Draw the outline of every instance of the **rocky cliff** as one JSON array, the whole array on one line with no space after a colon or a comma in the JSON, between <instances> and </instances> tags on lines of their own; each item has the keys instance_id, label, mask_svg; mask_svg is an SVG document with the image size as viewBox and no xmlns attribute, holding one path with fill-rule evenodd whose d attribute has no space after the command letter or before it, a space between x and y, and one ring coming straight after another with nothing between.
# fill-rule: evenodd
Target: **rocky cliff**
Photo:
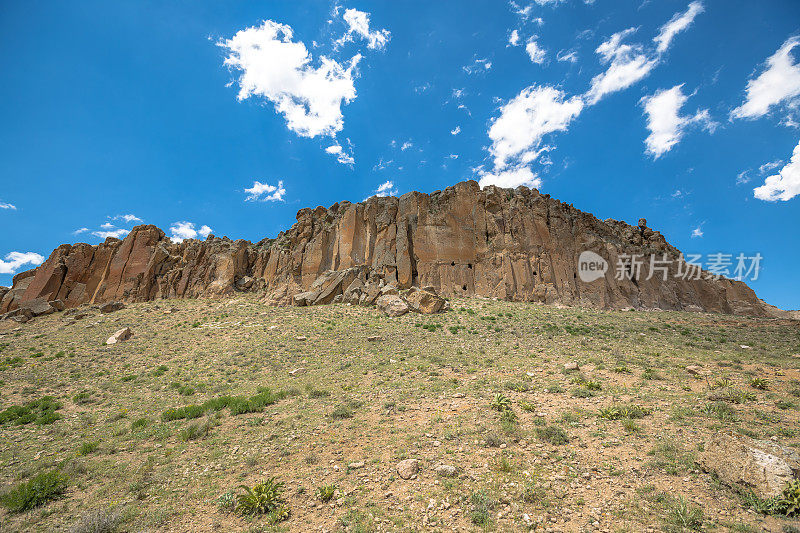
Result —
<instances>
[{"instance_id":1,"label":"rocky cliff","mask_svg":"<svg viewBox=\"0 0 800 533\"><path fill-rule=\"evenodd\" d=\"M110 238L98 245L80 244L59 246L40 267L14 276L13 287L1 294L0 312L14 311L29 302L57 301L65 307L116 300L143 301L164 298L214 296L241 291L258 291L272 304L314 304L342 300L371 304L385 285L403 288L430 286L444 296L478 296L615 309L621 308L687 310L766 316L783 316L781 311L762 302L746 284L728 279L680 279L676 262L671 263L666 281L660 273L650 277L648 262L630 276L617 280L613 268L626 253L678 257L680 252L643 221L637 227L613 220L603 221L531 189L481 188L472 180L429 194L411 192L399 197L373 197L362 203L341 202L327 208L301 209L295 224L275 239L265 239L257 243L210 236L204 241L190 240L174 243L153 225L136 226L123 240ZM577 258L585 250L595 251L612 266L603 277L588 283L579 279Z\"/></svg>"}]
</instances>

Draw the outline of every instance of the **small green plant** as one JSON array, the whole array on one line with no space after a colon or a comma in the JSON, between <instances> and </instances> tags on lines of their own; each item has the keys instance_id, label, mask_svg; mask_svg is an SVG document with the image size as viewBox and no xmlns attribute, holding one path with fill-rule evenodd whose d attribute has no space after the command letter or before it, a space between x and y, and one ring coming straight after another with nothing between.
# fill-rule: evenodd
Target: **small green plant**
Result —
<instances>
[{"instance_id":1,"label":"small green plant","mask_svg":"<svg viewBox=\"0 0 800 533\"><path fill-rule=\"evenodd\" d=\"M216 424L215 420L209 415L202 423L193 423L183 429L179 433L179 437L182 441L186 442L199 439L205 437Z\"/></svg>"},{"instance_id":2,"label":"small green plant","mask_svg":"<svg viewBox=\"0 0 800 533\"><path fill-rule=\"evenodd\" d=\"M627 405L613 405L608 407L602 408L598 411L598 417L609 420L632 419L640 419L650 414L652 410L635 404L629 404Z\"/></svg>"},{"instance_id":3,"label":"small green plant","mask_svg":"<svg viewBox=\"0 0 800 533\"><path fill-rule=\"evenodd\" d=\"M561 445L569 443L569 436L563 429L555 426L536 427L535 432L536 436L541 440L554 445Z\"/></svg>"},{"instance_id":4,"label":"small green plant","mask_svg":"<svg viewBox=\"0 0 800 533\"><path fill-rule=\"evenodd\" d=\"M100 442L98 441L86 441L81 444L78 450L78 455L84 456L92 453L98 450Z\"/></svg>"},{"instance_id":5,"label":"small green plant","mask_svg":"<svg viewBox=\"0 0 800 533\"><path fill-rule=\"evenodd\" d=\"M522 401L519 404L523 411L528 412L534 412L536 409L535 405L532 404L528 402Z\"/></svg>"},{"instance_id":6,"label":"small green plant","mask_svg":"<svg viewBox=\"0 0 800 533\"><path fill-rule=\"evenodd\" d=\"M317 488L316 494L318 499L322 502L325 503L329 502L334 496L337 489L337 485L325 485Z\"/></svg>"},{"instance_id":7,"label":"small green plant","mask_svg":"<svg viewBox=\"0 0 800 533\"><path fill-rule=\"evenodd\" d=\"M40 473L30 480L20 484L0 496L0 504L13 513L20 513L37 507L60 496L65 492L68 482L68 476L59 470L55 469L50 471Z\"/></svg>"},{"instance_id":8,"label":"small green plant","mask_svg":"<svg viewBox=\"0 0 800 533\"><path fill-rule=\"evenodd\" d=\"M510 399L501 393L497 393L494 397L490 405L492 409L502 412L503 411L511 409L512 404Z\"/></svg>"},{"instance_id":9,"label":"small green plant","mask_svg":"<svg viewBox=\"0 0 800 533\"><path fill-rule=\"evenodd\" d=\"M514 466L506 454L502 453L498 456L497 465L497 470L504 473L510 473L514 471Z\"/></svg>"},{"instance_id":10,"label":"small green plant","mask_svg":"<svg viewBox=\"0 0 800 533\"><path fill-rule=\"evenodd\" d=\"M266 515L270 523L277 523L288 518L289 510L282 497L284 484L273 477L255 484L252 488L246 485L239 486L244 492L237 496L235 511L240 514L249 516Z\"/></svg>"},{"instance_id":11,"label":"small green plant","mask_svg":"<svg viewBox=\"0 0 800 533\"><path fill-rule=\"evenodd\" d=\"M787 484L778 500L778 506L782 514L791 517L800 516L800 480L795 479Z\"/></svg>"},{"instance_id":12,"label":"small green plant","mask_svg":"<svg viewBox=\"0 0 800 533\"><path fill-rule=\"evenodd\" d=\"M762 390L768 390L768 383L765 379L758 377L753 377L750 381L750 386L755 389Z\"/></svg>"},{"instance_id":13,"label":"small green plant","mask_svg":"<svg viewBox=\"0 0 800 533\"><path fill-rule=\"evenodd\" d=\"M151 374L155 377L159 377L163 375L167 372L168 368L166 365L159 365Z\"/></svg>"}]
</instances>

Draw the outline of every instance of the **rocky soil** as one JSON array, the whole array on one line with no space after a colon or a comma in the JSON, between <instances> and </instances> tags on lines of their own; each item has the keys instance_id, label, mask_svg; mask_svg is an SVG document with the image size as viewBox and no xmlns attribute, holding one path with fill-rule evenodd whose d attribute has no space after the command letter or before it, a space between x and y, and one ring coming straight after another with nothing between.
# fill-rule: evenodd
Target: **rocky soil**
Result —
<instances>
[{"instance_id":1,"label":"rocky soil","mask_svg":"<svg viewBox=\"0 0 800 533\"><path fill-rule=\"evenodd\" d=\"M798 519L762 514L764 500L752 496L761 480L788 479L722 472L720 456L740 450L736 465L779 464L748 449L783 450L789 464L800 446L800 328L796 321L698 313L605 311L469 298L451 298L447 313L386 316L374 308L339 303L307 307L271 307L253 293L228 298L130 303L106 312L88 306L39 316L26 323L0 321L0 412L50 395L60 404L27 420L7 418L0 428L0 494L56 467L69 476L63 495L22 514L0 509L1 531L97 531L86 524L106 523L112 531L682 531L798 531ZM272 476L283 482L289 518L271 526L264 517L247 518L230 511L231 494ZM237 414L229 406L182 419L175 410L221 398L263 394L268 386L272 400L253 412ZM730 445L720 434L747 443Z\"/></svg>"}]
</instances>

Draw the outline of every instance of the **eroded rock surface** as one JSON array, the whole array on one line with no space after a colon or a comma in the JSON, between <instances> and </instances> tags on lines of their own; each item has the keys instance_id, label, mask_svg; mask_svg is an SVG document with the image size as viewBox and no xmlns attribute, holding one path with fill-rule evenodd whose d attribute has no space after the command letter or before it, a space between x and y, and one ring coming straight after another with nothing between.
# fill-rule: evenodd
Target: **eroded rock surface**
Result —
<instances>
[{"instance_id":1,"label":"eroded rock surface","mask_svg":"<svg viewBox=\"0 0 800 533\"><path fill-rule=\"evenodd\" d=\"M595 251L613 267L623 253L679 257L679 251L667 243L661 234L647 227L644 218L635 226L611 219L604 221L528 188L504 189L491 186L481 189L475 181L467 181L430 194L411 192L399 197L374 197L360 203L339 202L328 208L300 209L295 225L275 238L254 243L210 236L204 241L188 240L174 244L157 226L136 226L124 240L110 238L98 245L79 244L59 246L40 267L17 275L0 302L0 314L9 312L32 300L61 301L68 309L85 303L98 304L113 301L144 301L164 298L214 296L243 291L263 293L266 302L277 305L314 305L338 301L370 305L388 288L401 291L414 287L432 287L437 297L476 296L613 309L633 308L706 311L761 316L785 316L785 312L763 303L745 283L724 279L683 280L676 276L678 264L671 264L666 281L661 274L650 276L647 261L634 279L616 279L612 268L593 283L582 282L577 274L577 258L583 250ZM438 301L421 294L411 305L436 306Z\"/></svg>"},{"instance_id":2,"label":"eroded rock surface","mask_svg":"<svg viewBox=\"0 0 800 533\"><path fill-rule=\"evenodd\" d=\"M771 441L754 439L741 435L719 433L710 439L698 462L704 470L715 473L721 481L735 488L752 490L757 496L764 499L779 495L789 482L800 477L800 455L794 450Z\"/></svg>"}]
</instances>

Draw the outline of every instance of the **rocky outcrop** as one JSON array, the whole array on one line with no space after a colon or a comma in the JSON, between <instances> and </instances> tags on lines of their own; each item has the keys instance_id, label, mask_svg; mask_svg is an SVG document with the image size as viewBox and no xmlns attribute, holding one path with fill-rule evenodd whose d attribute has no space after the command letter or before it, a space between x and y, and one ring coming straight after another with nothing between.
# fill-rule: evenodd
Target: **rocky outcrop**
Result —
<instances>
[{"instance_id":1,"label":"rocky outcrop","mask_svg":"<svg viewBox=\"0 0 800 533\"><path fill-rule=\"evenodd\" d=\"M615 309L619 308L689 310L779 317L783 312L762 302L746 284L728 279L679 279L676 263L670 264L666 281L660 273L651 277L648 263L628 278L616 279L612 267L595 281L581 282L577 268L578 256L585 250L593 251L613 266L627 254L677 258L679 253L661 234L647 227L643 218L636 227L611 219L603 221L531 189L480 188L475 181L467 181L430 194L411 192L399 197L374 197L360 203L341 202L330 207L299 210L296 224L276 238L253 243L210 236L204 241L188 240L173 244L157 226L139 225L123 240L110 238L98 245L79 244L59 246L41 266L15 276L13 286L1 299L0 312L9 312L34 299L59 300L68 308L87 303L154 300L162 298L216 296L242 291L262 293L268 303L280 305L309 305L343 301L354 303L375 303L383 288L391 286L402 291L414 287L432 286L440 297L478 296Z\"/></svg>"},{"instance_id":2,"label":"rocky outcrop","mask_svg":"<svg viewBox=\"0 0 800 533\"><path fill-rule=\"evenodd\" d=\"M765 499L780 495L788 483L800 478L800 455L794 450L768 440L755 440L746 436L722 433L718 433L707 444L697 463L704 469L717 475L721 481L737 489L751 490L759 497Z\"/></svg>"}]
</instances>

